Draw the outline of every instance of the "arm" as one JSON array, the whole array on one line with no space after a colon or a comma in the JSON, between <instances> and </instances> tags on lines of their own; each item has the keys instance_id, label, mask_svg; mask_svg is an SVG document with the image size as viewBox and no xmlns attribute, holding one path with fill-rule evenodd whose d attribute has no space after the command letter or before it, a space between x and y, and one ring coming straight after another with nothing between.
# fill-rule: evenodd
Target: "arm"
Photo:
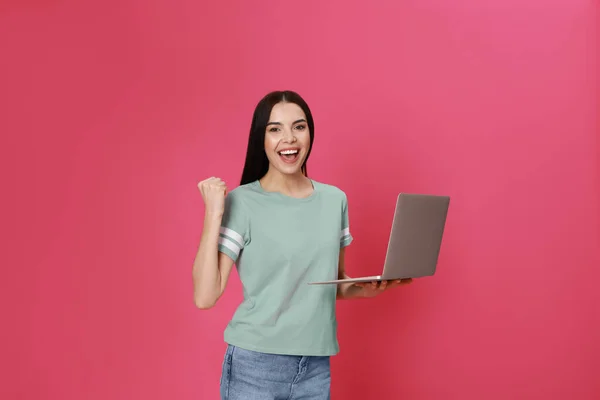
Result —
<instances>
[{"instance_id":1,"label":"arm","mask_svg":"<svg viewBox=\"0 0 600 400\"><path fill-rule=\"evenodd\" d=\"M222 220L222 214L206 212L204 222L204 226L198 250L194 261L193 268L194 301L196 306L201 309L208 309L214 306L224 291L232 268L234 263L232 259L223 253L218 251L218 246L219 232Z\"/></svg>"},{"instance_id":2,"label":"arm","mask_svg":"<svg viewBox=\"0 0 600 400\"><path fill-rule=\"evenodd\" d=\"M356 285L352 283L343 283L338 285L337 294L337 299L342 299L363 298L362 293L363 288ZM345 274L345 248L341 248L339 256L338 279L347 279L350 277Z\"/></svg>"}]
</instances>

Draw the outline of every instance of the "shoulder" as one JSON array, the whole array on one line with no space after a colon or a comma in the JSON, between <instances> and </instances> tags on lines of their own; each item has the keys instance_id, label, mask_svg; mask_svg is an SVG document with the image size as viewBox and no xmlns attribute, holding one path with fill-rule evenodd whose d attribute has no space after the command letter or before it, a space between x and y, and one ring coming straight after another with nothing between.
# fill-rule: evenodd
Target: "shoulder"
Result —
<instances>
[{"instance_id":1,"label":"shoulder","mask_svg":"<svg viewBox=\"0 0 600 400\"><path fill-rule=\"evenodd\" d=\"M247 184L236 187L228 192L225 199L225 204L226 208L241 208L239 207L246 208L245 204L247 203L247 198L250 196L251 190L250 184Z\"/></svg>"},{"instance_id":2,"label":"shoulder","mask_svg":"<svg viewBox=\"0 0 600 400\"><path fill-rule=\"evenodd\" d=\"M256 193L256 186L254 182L242 185L236 187L230 191L228 193L227 197L231 197L232 200L238 200L242 201L252 195Z\"/></svg>"},{"instance_id":3,"label":"shoulder","mask_svg":"<svg viewBox=\"0 0 600 400\"><path fill-rule=\"evenodd\" d=\"M319 182L312 180L316 190L317 190L325 196L329 198L345 202L347 201L347 196L345 192L340 188L336 186Z\"/></svg>"},{"instance_id":4,"label":"shoulder","mask_svg":"<svg viewBox=\"0 0 600 400\"><path fill-rule=\"evenodd\" d=\"M231 196L238 198L243 197L248 195L248 194L251 190L251 185L253 184L244 184L246 185L241 185L236 187L228 192L228 195Z\"/></svg>"}]
</instances>

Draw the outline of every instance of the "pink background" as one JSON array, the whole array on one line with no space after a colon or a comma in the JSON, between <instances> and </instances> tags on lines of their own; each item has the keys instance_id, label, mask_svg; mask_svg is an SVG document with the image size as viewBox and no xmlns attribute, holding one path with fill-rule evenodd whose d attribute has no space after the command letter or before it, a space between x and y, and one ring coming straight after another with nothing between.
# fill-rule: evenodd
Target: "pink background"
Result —
<instances>
[{"instance_id":1,"label":"pink background","mask_svg":"<svg viewBox=\"0 0 600 400\"><path fill-rule=\"evenodd\" d=\"M115 1L109 2L6 0L0 4L0 104L2 211L2 260L1 399L180 399L216 399L224 347L222 331L242 296L236 273L224 297L212 311L195 310L192 297L191 267L201 231L203 206L195 183L214 173L235 186L240 178L252 110L259 98L272 89L297 89L310 103L316 119L316 142L309 166L311 177L340 187L348 193L354 245L347 251L350 275L375 274L383 262L395 196L402 191L452 195L452 202L437 275L369 301L339 303L341 354L333 359L333 399L600 399L600 296L595 292L600 278L600 190L598 155L598 2L590 0L377 0L372 2L324 1Z\"/></svg>"}]
</instances>

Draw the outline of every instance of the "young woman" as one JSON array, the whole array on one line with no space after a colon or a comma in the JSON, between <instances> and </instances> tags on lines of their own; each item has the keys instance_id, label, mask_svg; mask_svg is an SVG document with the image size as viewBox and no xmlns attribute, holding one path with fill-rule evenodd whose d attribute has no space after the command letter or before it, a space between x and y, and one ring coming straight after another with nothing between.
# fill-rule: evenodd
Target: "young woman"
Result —
<instances>
[{"instance_id":1,"label":"young woman","mask_svg":"<svg viewBox=\"0 0 600 400\"><path fill-rule=\"evenodd\" d=\"M344 250L353 240L349 227L347 196L341 189L308 178L306 165L314 140L314 121L308 105L298 94L290 91L277 91L267 95L258 104L253 115L245 164L240 186L230 192L221 178L211 177L197 184L205 204L204 228L193 268L194 294L195 304L203 310L212 307L224 292L231 269L235 263L243 285L244 298L227 327L224 336L227 346L221 376L221 398L225 400L330 399L330 357L338 352L335 307L336 299L373 297L385 290L411 280L378 283L310 286L308 282L345 278Z\"/></svg>"}]
</instances>

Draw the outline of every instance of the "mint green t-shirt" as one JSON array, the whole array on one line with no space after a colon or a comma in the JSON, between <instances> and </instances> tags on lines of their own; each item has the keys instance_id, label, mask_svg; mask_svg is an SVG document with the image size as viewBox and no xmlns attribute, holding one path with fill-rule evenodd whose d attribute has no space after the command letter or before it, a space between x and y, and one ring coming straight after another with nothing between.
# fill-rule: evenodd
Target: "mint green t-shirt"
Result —
<instances>
[{"instance_id":1,"label":"mint green t-shirt","mask_svg":"<svg viewBox=\"0 0 600 400\"><path fill-rule=\"evenodd\" d=\"M235 312L224 333L224 338L227 343L246 349L265 353L310 356L335 355L339 350L335 307L337 286L333 285L309 285L308 282L338 279L339 250L352 242L349 226L347 198L344 192L333 186L313 181L314 192L308 197L300 199L264 190L259 181L237 187L227 195L218 248L234 260L243 286L244 299Z\"/></svg>"}]
</instances>

